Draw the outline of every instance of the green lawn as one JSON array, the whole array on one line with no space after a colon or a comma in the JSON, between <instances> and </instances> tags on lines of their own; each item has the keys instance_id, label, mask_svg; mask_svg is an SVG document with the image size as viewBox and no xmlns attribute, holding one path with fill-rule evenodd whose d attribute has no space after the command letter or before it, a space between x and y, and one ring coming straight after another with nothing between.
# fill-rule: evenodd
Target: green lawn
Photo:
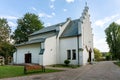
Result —
<instances>
[{"instance_id":1,"label":"green lawn","mask_svg":"<svg viewBox=\"0 0 120 80\"><path fill-rule=\"evenodd\" d=\"M120 62L114 62L114 64L118 65L119 66L120 66Z\"/></svg>"},{"instance_id":2,"label":"green lawn","mask_svg":"<svg viewBox=\"0 0 120 80\"><path fill-rule=\"evenodd\" d=\"M61 70L48 69L45 70L45 72L39 71L33 71L29 73L25 74L24 73L24 67L22 66L0 66L0 78L5 78L12 77L23 76L27 75L36 74L44 73L57 72Z\"/></svg>"}]
</instances>

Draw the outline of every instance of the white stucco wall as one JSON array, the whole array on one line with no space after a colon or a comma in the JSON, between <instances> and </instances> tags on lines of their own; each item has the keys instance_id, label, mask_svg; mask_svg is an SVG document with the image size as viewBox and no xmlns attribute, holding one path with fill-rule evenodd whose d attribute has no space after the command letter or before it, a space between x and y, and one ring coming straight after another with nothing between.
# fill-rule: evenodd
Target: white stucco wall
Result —
<instances>
[{"instance_id":1,"label":"white stucco wall","mask_svg":"<svg viewBox=\"0 0 120 80\"><path fill-rule=\"evenodd\" d=\"M13 63L17 63L16 60L17 62L16 56L16 52L14 52L13 55Z\"/></svg>"},{"instance_id":2,"label":"white stucco wall","mask_svg":"<svg viewBox=\"0 0 120 80\"><path fill-rule=\"evenodd\" d=\"M83 46L82 46L84 50L83 51L83 65L87 64L88 59L89 57L89 53L86 49L86 45L89 51L91 47L92 51L93 49L93 37L91 25L90 18L90 16L88 12L85 13L87 14L83 14L82 17L81 23L79 23L81 26L81 28L79 28L79 32L81 32L82 36L82 40ZM92 55L92 60L94 57L94 53L92 53L91 57ZM83 16L84 16L84 17L83 18Z\"/></svg>"},{"instance_id":3,"label":"white stucco wall","mask_svg":"<svg viewBox=\"0 0 120 80\"><path fill-rule=\"evenodd\" d=\"M64 64L64 60L66 60L67 59L67 50L71 50L71 51L74 49L76 50L76 60L73 60L72 59L70 60L71 62L70 64L75 64L76 65L78 64L78 47L77 47L79 45L77 44L77 37L68 37L68 38L62 38L60 39L60 64ZM72 57L72 54L71 54L71 57ZM81 58L80 59L81 60ZM71 52L72 53L72 52ZM80 62L81 62L81 61Z\"/></svg>"},{"instance_id":4,"label":"white stucco wall","mask_svg":"<svg viewBox=\"0 0 120 80\"><path fill-rule=\"evenodd\" d=\"M56 46L57 44L56 49L56 56L57 54L56 58L57 64L60 64L61 63L60 58L61 54L60 53L60 39L59 39L62 34L66 28L69 23L70 23L71 19L69 18L68 18L65 23L64 25L60 26L59 25L60 30L58 36L57 35Z\"/></svg>"},{"instance_id":5,"label":"white stucco wall","mask_svg":"<svg viewBox=\"0 0 120 80\"><path fill-rule=\"evenodd\" d=\"M56 64L56 36L52 36L54 37L50 37L46 39L44 44L45 50L43 56L43 65L49 65Z\"/></svg>"},{"instance_id":6,"label":"white stucco wall","mask_svg":"<svg viewBox=\"0 0 120 80\"><path fill-rule=\"evenodd\" d=\"M16 55L17 55L15 59L18 61L14 61L18 64L25 63L25 54L29 53L27 52L31 53L32 58L31 56L31 62L33 63L37 63L38 65L39 61L39 56L38 56L40 52L40 43L36 43L38 44L33 44L21 46L17 47Z\"/></svg>"}]
</instances>

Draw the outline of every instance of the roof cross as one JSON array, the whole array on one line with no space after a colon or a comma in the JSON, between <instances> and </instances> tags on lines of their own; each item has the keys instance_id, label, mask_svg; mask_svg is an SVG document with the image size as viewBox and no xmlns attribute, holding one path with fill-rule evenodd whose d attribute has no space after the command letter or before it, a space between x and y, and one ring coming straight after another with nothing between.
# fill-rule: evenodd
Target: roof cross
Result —
<instances>
[{"instance_id":1,"label":"roof cross","mask_svg":"<svg viewBox=\"0 0 120 80\"><path fill-rule=\"evenodd\" d=\"M85 6L87 6L87 0L85 3Z\"/></svg>"}]
</instances>

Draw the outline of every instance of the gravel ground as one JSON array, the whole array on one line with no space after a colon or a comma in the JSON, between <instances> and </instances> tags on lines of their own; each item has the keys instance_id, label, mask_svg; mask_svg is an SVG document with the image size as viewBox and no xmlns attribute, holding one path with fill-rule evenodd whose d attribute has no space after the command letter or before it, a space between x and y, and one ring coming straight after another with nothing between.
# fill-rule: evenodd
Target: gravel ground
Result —
<instances>
[{"instance_id":1,"label":"gravel ground","mask_svg":"<svg viewBox=\"0 0 120 80\"><path fill-rule=\"evenodd\" d=\"M95 63L97 64L83 66L79 68L75 69L67 69L66 71L51 73L40 74L28 76L18 77L12 78L0 79L1 80L120 80L120 67L119 67L115 65L114 65L112 61L103 61L105 62L101 62Z\"/></svg>"}]
</instances>

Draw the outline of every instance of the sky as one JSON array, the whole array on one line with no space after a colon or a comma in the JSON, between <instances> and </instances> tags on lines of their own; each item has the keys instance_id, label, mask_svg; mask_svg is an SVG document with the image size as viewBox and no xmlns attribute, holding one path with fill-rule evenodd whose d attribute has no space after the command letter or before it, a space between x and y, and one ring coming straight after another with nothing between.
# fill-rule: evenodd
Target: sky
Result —
<instances>
[{"instance_id":1,"label":"sky","mask_svg":"<svg viewBox=\"0 0 120 80\"><path fill-rule=\"evenodd\" d=\"M89 7L89 11L91 23L92 23L91 26L93 28L94 40L94 47L98 49L102 52L106 52L110 50L109 49L108 46L106 42L106 38L104 30L113 22L120 24L120 0L0 0L0 18L6 18L8 21L8 23L13 31L13 33L17 26L17 19L21 18L23 17L25 13L34 13L39 16L40 20L43 22L45 27L48 26L56 24L62 22L67 21L65 20L69 17L71 17L72 21L73 19L77 19L81 17L81 14L85 6L86 1Z\"/></svg>"}]
</instances>

